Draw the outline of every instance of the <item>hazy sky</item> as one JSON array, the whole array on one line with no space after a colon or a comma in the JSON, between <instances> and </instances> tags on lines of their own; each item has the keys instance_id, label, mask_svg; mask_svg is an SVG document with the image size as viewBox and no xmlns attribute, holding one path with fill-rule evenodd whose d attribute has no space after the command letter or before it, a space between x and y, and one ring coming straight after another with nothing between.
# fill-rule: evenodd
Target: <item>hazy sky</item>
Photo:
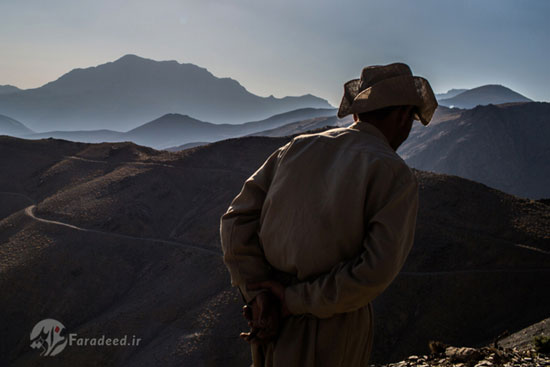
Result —
<instances>
[{"instance_id":1,"label":"hazy sky","mask_svg":"<svg viewBox=\"0 0 550 367\"><path fill-rule=\"evenodd\" d=\"M550 58L550 0L337 0L191 0L187 1L95 0L0 0L0 84L10 84L23 88L38 87L75 68L93 66L114 60L128 53L157 60L175 60L205 67L216 76L234 78L253 93L264 96L272 94L278 97L311 93L327 99L335 106L340 102L343 82L358 77L362 66L400 61L408 63L415 74L427 77L436 93L453 88L470 88L486 84L503 84L535 100L550 101L550 74L548 66Z\"/></svg>"}]
</instances>

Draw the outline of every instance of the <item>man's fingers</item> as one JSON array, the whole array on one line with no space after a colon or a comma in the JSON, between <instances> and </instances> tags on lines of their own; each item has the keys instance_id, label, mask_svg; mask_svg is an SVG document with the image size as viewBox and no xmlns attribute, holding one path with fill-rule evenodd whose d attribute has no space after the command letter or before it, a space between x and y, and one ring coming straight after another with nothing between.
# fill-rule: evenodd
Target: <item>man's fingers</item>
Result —
<instances>
[{"instance_id":1,"label":"man's fingers","mask_svg":"<svg viewBox=\"0 0 550 367\"><path fill-rule=\"evenodd\" d=\"M248 341L255 337L257 337L256 336L260 330L260 329L255 328L251 328L250 332L241 332L239 336Z\"/></svg>"},{"instance_id":2,"label":"man's fingers","mask_svg":"<svg viewBox=\"0 0 550 367\"><path fill-rule=\"evenodd\" d=\"M250 344L262 343L266 341L263 338L264 334L261 329L255 328L251 328L251 332L241 332L239 336L244 340Z\"/></svg>"},{"instance_id":3,"label":"man's fingers","mask_svg":"<svg viewBox=\"0 0 550 367\"><path fill-rule=\"evenodd\" d=\"M274 340L278 334L280 323L280 304L278 299L272 292L262 292L256 296L253 302L249 305L245 305L242 309L242 313L248 321L248 325L250 328L250 332L243 332L239 335L242 339L251 344L264 343ZM267 281L252 283L246 287L249 289L255 289L269 286L271 282Z\"/></svg>"},{"instance_id":4,"label":"man's fingers","mask_svg":"<svg viewBox=\"0 0 550 367\"><path fill-rule=\"evenodd\" d=\"M270 341L274 339L276 335L276 332L269 330L265 330L253 328L250 332L241 332L239 336L245 341L251 344L260 343L265 343Z\"/></svg>"}]
</instances>

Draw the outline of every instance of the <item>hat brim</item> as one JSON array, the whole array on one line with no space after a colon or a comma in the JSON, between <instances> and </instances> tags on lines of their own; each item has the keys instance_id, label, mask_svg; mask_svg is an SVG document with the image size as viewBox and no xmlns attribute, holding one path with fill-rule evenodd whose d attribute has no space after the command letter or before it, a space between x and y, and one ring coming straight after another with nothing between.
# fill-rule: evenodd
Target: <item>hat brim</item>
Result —
<instances>
[{"instance_id":1,"label":"hat brim","mask_svg":"<svg viewBox=\"0 0 550 367\"><path fill-rule=\"evenodd\" d=\"M418 112L414 117L424 125L428 125L438 105L434 94L427 80L421 77L405 75L395 77L386 79L379 82L364 90L359 92L360 80L356 79L348 81L344 86L344 95L337 114L340 119L351 113L360 113L367 112L391 106L410 105L416 106Z\"/></svg>"}]
</instances>

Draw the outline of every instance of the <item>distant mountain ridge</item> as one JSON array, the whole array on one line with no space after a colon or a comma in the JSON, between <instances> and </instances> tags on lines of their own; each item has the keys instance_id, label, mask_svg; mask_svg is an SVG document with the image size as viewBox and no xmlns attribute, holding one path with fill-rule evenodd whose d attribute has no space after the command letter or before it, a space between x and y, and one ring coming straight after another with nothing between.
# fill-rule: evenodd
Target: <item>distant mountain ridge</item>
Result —
<instances>
[{"instance_id":1,"label":"distant mountain ridge","mask_svg":"<svg viewBox=\"0 0 550 367\"><path fill-rule=\"evenodd\" d=\"M53 131L41 133L21 134L15 136L32 139L52 137L75 141L88 142L102 142L131 141L138 144L160 149L183 145L199 141L210 142L246 135L260 131L277 128L283 125L313 118L322 118L335 115L336 109L331 109L305 108L275 115L263 120L249 122L242 124L216 124L198 120L188 115L174 114L167 114L139 126L126 132L104 129L100 130L76 131Z\"/></svg>"},{"instance_id":2,"label":"distant mountain ridge","mask_svg":"<svg viewBox=\"0 0 550 367\"><path fill-rule=\"evenodd\" d=\"M303 96L278 98L272 97L260 97L249 92L235 80L230 78L218 78L204 68L192 64L180 63L173 61L156 61L139 57L135 55L126 55L115 61L83 69L75 69L65 74L56 80L34 89L20 90L15 93L0 94L0 112L17 120L23 121L35 131L62 130L88 130L103 129L126 130L136 127L136 121L150 120L169 113L178 113L191 116L196 119L219 123L241 123L245 121L260 120L276 114L307 107L318 108L333 108L327 101L309 94Z\"/></svg>"},{"instance_id":3,"label":"distant mountain ridge","mask_svg":"<svg viewBox=\"0 0 550 367\"><path fill-rule=\"evenodd\" d=\"M319 117L293 122L276 128L264 130L249 135L254 136L259 136L278 137L287 136L304 133L308 131L315 130L327 127L341 127L349 125L353 122L353 118L349 115L341 119L336 116Z\"/></svg>"},{"instance_id":4,"label":"distant mountain ridge","mask_svg":"<svg viewBox=\"0 0 550 367\"><path fill-rule=\"evenodd\" d=\"M498 104L518 102L532 102L532 100L502 85L485 85L479 87L463 91L464 92L453 94L458 90L452 90L446 93L451 93L452 97L438 99L438 103L443 106L470 109L479 105Z\"/></svg>"},{"instance_id":5,"label":"distant mountain ridge","mask_svg":"<svg viewBox=\"0 0 550 367\"><path fill-rule=\"evenodd\" d=\"M409 138L400 148L398 152L412 167L425 170L456 175L477 181L511 194L534 199L550 198L550 174L546 157L550 155L550 108L548 103L531 102L476 107L471 110L460 109L441 106L437 109L429 126L414 125ZM185 115L168 114L126 132L109 130L56 132L24 134L7 134L32 139L52 137L81 142L130 141L158 149L177 151L229 138L249 135L279 137L298 134L331 126L346 126L352 123L350 115L343 119L336 118L334 109L303 109L273 116L265 120L251 122L240 125L216 124L201 121ZM3 126L0 122L0 135Z\"/></svg>"},{"instance_id":6,"label":"distant mountain ridge","mask_svg":"<svg viewBox=\"0 0 550 367\"><path fill-rule=\"evenodd\" d=\"M447 98L451 98L455 96L468 90L469 89L451 89L444 93L436 94L435 95L436 99L439 100L445 99Z\"/></svg>"},{"instance_id":7,"label":"distant mountain ridge","mask_svg":"<svg viewBox=\"0 0 550 367\"><path fill-rule=\"evenodd\" d=\"M22 123L10 117L0 114L0 135L22 136L34 133L34 132Z\"/></svg>"}]
</instances>

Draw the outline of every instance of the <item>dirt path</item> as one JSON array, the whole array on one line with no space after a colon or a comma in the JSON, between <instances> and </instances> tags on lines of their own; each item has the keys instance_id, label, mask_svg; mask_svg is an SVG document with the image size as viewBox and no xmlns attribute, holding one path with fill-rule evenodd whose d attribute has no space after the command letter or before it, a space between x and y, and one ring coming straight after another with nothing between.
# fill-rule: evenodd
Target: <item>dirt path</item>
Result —
<instances>
[{"instance_id":1,"label":"dirt path","mask_svg":"<svg viewBox=\"0 0 550 367\"><path fill-rule=\"evenodd\" d=\"M33 204L24 209L25 214L37 221L50 224L67 227L74 230L86 232L95 233L121 238L143 241L157 242L181 247L190 248L205 253L218 256L222 255L221 251L217 251L179 242L154 238L140 237L104 231L79 227L71 224L38 217L34 214L35 202L32 198L24 194L13 192L0 192L0 194L21 196L25 198Z\"/></svg>"},{"instance_id":2,"label":"dirt path","mask_svg":"<svg viewBox=\"0 0 550 367\"><path fill-rule=\"evenodd\" d=\"M157 242L172 245L189 248L191 248L200 252L217 255L221 255L221 252L216 251L207 249L192 245L178 242L153 238L131 236L117 233L79 227L74 225L62 222L51 220L46 219L35 216L34 211L35 205L32 205L25 208L25 214L38 221L51 224L67 227L76 230L86 232L96 233L116 237L135 240Z\"/></svg>"},{"instance_id":3,"label":"dirt path","mask_svg":"<svg viewBox=\"0 0 550 367\"><path fill-rule=\"evenodd\" d=\"M154 165L172 168L176 168L175 166L161 163L150 162L130 161L125 161L121 162L116 162L116 164L125 164L146 165ZM69 159L78 160L82 161L95 163L106 164L110 163L110 162L99 160L94 160L76 156L64 156L64 158Z\"/></svg>"}]
</instances>

